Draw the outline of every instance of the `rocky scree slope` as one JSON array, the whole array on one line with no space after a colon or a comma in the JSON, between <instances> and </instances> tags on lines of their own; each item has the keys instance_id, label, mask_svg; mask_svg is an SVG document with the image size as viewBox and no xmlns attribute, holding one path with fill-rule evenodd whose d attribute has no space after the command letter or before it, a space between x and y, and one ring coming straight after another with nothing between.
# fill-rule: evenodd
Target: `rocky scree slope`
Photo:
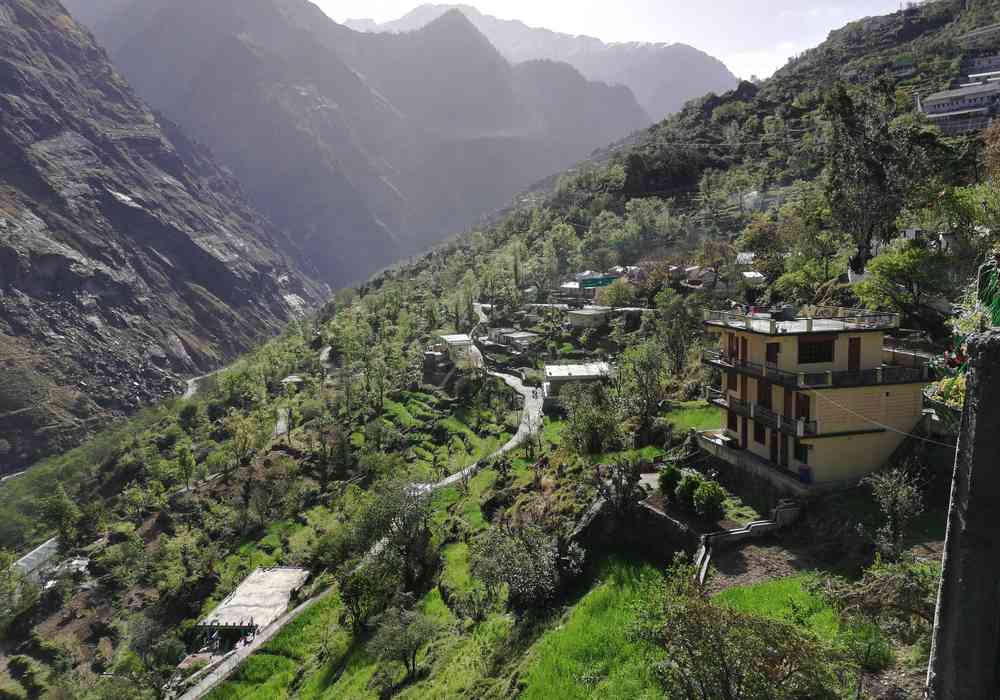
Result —
<instances>
[{"instance_id":1,"label":"rocky scree slope","mask_svg":"<svg viewBox=\"0 0 1000 700\"><path fill-rule=\"evenodd\" d=\"M326 280L338 286L362 281L373 271L469 227L536 180L568 167L597 149L651 122L631 93L584 80L575 72L571 83L545 82L549 95L568 95L554 110L531 103L539 76L515 69L461 13L447 13L416 32L400 36L359 33L337 24L307 0L118 0L110 5L91 0L67 0L67 7L89 25L142 97L206 144L236 173L254 204L293 238L309 263L317 266Z\"/></svg>"},{"instance_id":2,"label":"rocky scree slope","mask_svg":"<svg viewBox=\"0 0 1000 700\"><path fill-rule=\"evenodd\" d=\"M67 448L112 417L178 390L177 376L211 368L252 346L325 293L296 270L280 251L292 246L246 204L236 183L201 146L187 139L174 124L158 119L135 95L85 29L76 23L55 0L0 0L0 471L10 470L51 452Z\"/></svg>"}]
</instances>

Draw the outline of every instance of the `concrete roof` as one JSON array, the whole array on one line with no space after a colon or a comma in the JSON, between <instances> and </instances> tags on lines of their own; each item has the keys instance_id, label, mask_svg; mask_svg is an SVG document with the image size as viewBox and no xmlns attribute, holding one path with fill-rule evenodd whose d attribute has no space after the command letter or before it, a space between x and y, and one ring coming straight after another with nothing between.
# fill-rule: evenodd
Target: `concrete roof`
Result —
<instances>
[{"instance_id":1,"label":"concrete roof","mask_svg":"<svg viewBox=\"0 0 1000 700\"><path fill-rule=\"evenodd\" d=\"M199 624L203 626L250 626L252 619L252 624L261 628L265 627L283 614L287 609L292 593L300 587L308 578L309 572L304 569L288 567L279 567L267 569L259 568L254 571Z\"/></svg>"},{"instance_id":2,"label":"concrete roof","mask_svg":"<svg viewBox=\"0 0 1000 700\"><path fill-rule=\"evenodd\" d=\"M438 336L447 344L468 344L472 343L471 337L467 334L446 334Z\"/></svg>"},{"instance_id":3,"label":"concrete roof","mask_svg":"<svg viewBox=\"0 0 1000 700\"><path fill-rule=\"evenodd\" d=\"M605 309L587 308L574 310L569 311L569 315L595 316L602 315L606 315L612 312L610 308Z\"/></svg>"},{"instance_id":4,"label":"concrete roof","mask_svg":"<svg viewBox=\"0 0 1000 700\"><path fill-rule=\"evenodd\" d=\"M603 362L569 365L545 365L545 375L546 379L567 379L571 378L590 379L605 377L610 374L610 367L608 363Z\"/></svg>"}]
</instances>

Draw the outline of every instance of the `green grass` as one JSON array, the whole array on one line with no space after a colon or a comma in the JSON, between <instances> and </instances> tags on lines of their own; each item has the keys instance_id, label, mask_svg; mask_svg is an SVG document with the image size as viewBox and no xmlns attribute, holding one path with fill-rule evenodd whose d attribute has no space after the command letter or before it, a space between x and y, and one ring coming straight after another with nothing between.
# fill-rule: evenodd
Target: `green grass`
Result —
<instances>
[{"instance_id":1,"label":"green grass","mask_svg":"<svg viewBox=\"0 0 1000 700\"><path fill-rule=\"evenodd\" d=\"M602 698L607 700L662 697L653 674L647 654L639 642L630 639L628 630L635 617L634 605L638 602L644 582L662 575L651 565L612 561L600 582L575 605L558 628L543 636L530 650L523 676L524 690L519 697L529 700Z\"/></svg>"},{"instance_id":2,"label":"green grass","mask_svg":"<svg viewBox=\"0 0 1000 700\"><path fill-rule=\"evenodd\" d=\"M666 415L666 419L672 424L676 432L687 432L692 429L699 430L707 430L721 427L721 410L703 401L681 402Z\"/></svg>"},{"instance_id":3,"label":"green grass","mask_svg":"<svg viewBox=\"0 0 1000 700\"><path fill-rule=\"evenodd\" d=\"M741 611L783 621L790 621L794 606L807 612L805 620L808 627L822 639L829 641L835 640L841 629L834 610L820 597L807 591L804 585L808 579L808 575L800 575L765 582L750 586L727 589L716 596L717 601Z\"/></svg>"}]
</instances>

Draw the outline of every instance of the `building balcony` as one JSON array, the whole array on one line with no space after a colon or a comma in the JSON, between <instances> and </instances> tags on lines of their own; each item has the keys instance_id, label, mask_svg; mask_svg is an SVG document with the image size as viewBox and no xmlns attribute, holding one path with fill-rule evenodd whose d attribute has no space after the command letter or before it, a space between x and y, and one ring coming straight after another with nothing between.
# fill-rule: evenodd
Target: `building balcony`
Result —
<instances>
[{"instance_id":1,"label":"building balcony","mask_svg":"<svg viewBox=\"0 0 1000 700\"><path fill-rule=\"evenodd\" d=\"M792 389L844 388L928 382L932 379L930 367L926 365L914 367L886 365L871 369L852 371L794 372L780 370L773 365L757 363L732 357L720 350L710 349L702 352L702 361L723 371L741 374L768 381Z\"/></svg>"},{"instance_id":2,"label":"building balcony","mask_svg":"<svg viewBox=\"0 0 1000 700\"><path fill-rule=\"evenodd\" d=\"M800 438L815 437L819 435L818 423L814 420L796 419L785 417L755 402L746 401L732 397L717 389L709 388L707 392L707 399L710 403L762 424L772 429L793 437Z\"/></svg>"},{"instance_id":3,"label":"building balcony","mask_svg":"<svg viewBox=\"0 0 1000 700\"><path fill-rule=\"evenodd\" d=\"M742 330L769 335L820 333L859 331L891 330L900 328L900 315L895 313L876 313L864 310L835 307L815 306L806 308L792 318L778 313L761 313L747 314L725 311L707 310L703 311L704 321L707 325L729 329Z\"/></svg>"}]
</instances>

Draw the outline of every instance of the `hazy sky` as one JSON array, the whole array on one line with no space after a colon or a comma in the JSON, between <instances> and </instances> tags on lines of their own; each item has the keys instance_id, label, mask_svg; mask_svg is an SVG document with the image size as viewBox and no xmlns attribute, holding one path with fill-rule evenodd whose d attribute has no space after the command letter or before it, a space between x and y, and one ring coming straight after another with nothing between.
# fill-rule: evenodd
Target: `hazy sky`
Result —
<instances>
[{"instance_id":1,"label":"hazy sky","mask_svg":"<svg viewBox=\"0 0 1000 700\"><path fill-rule=\"evenodd\" d=\"M753 3L743 0L480 0L467 2L485 13L506 19L519 19L530 25L573 34L587 34L608 41L684 42L720 57L739 77L749 77L752 73L764 78L784 64L789 57L821 42L829 31L861 17L893 11L899 8L899 0L762 0ZM380 22L398 18L419 4L420 0L313 0L334 19L341 22L348 18L372 18Z\"/></svg>"}]
</instances>

